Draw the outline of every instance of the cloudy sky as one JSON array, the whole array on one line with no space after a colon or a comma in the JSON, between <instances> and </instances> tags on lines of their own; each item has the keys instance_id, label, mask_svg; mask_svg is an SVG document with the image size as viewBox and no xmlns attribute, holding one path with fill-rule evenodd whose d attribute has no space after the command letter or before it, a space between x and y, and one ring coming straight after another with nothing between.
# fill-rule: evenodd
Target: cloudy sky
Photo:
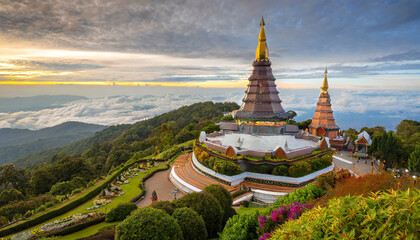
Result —
<instances>
[{"instance_id":1,"label":"cloudy sky","mask_svg":"<svg viewBox=\"0 0 420 240\"><path fill-rule=\"evenodd\" d=\"M135 85L146 85L218 87L243 87L249 75L257 44L260 18L264 15L272 66L280 88L318 88L321 83L325 65L329 67L330 85L335 88L406 89L420 88L420 1L364 1L260 1L152 0L118 0L96 1L66 0L0 0L0 84L32 84Z\"/></svg>"},{"instance_id":2,"label":"cloudy sky","mask_svg":"<svg viewBox=\"0 0 420 240\"><path fill-rule=\"evenodd\" d=\"M115 0L93 1L71 0L0 0L0 127L40 129L71 120L109 125L123 123L131 123L198 101L233 101L240 104L250 75L258 41L259 23L263 14L266 24L265 28L272 66L284 109L298 111L298 121L313 117L325 66L328 66L330 91L337 124L342 128L383 125L392 130L404 118L420 120L420 1L355 0L351 1L263 0L259 1L183 0ZM38 102L37 98L18 99L14 97L32 97L38 95L76 95L84 98L57 97L57 102ZM27 101L26 105L13 104Z\"/></svg>"}]
</instances>

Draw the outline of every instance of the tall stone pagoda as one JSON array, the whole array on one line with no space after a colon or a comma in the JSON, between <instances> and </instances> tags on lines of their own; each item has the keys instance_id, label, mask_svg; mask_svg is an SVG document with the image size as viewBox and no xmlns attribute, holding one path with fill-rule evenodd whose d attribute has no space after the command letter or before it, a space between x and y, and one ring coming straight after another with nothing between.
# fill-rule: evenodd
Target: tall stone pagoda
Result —
<instances>
[{"instance_id":1,"label":"tall stone pagoda","mask_svg":"<svg viewBox=\"0 0 420 240\"><path fill-rule=\"evenodd\" d=\"M271 63L269 59L269 55L264 28L265 23L262 17L261 22L261 27L258 40L259 42L256 51L256 58L253 62L253 71L249 79L249 83L245 92L245 96L242 100L242 104L240 108L234 115L237 124L244 122L267 121L272 122L280 122L290 118L290 114L284 111L279 97L271 67Z\"/></svg>"},{"instance_id":2,"label":"tall stone pagoda","mask_svg":"<svg viewBox=\"0 0 420 240\"><path fill-rule=\"evenodd\" d=\"M317 107L314 115L312 119L312 123L309 126L309 131L312 135L319 136L324 136L333 139L337 138L339 134L339 128L336 124L333 116L333 112L331 108L330 96L328 92L327 67L325 69L324 75L325 73L323 84L321 88L321 92L317 103Z\"/></svg>"}]
</instances>

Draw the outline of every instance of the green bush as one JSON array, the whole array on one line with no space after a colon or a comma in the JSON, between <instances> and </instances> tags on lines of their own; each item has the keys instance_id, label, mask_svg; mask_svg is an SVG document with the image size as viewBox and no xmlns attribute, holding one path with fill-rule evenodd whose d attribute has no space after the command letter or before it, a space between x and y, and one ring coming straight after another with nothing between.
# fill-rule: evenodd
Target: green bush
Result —
<instances>
[{"instance_id":1,"label":"green bush","mask_svg":"<svg viewBox=\"0 0 420 240\"><path fill-rule=\"evenodd\" d=\"M210 194L206 192L199 192L201 193L193 192L195 193L186 194L181 198L175 201L175 205L178 207L188 207L192 209L198 213L202 217L205 222L207 231L209 238L213 238L217 237L217 233L221 230L221 228L223 217L223 210L220 204L217 199L216 199Z\"/></svg>"},{"instance_id":2,"label":"green bush","mask_svg":"<svg viewBox=\"0 0 420 240\"><path fill-rule=\"evenodd\" d=\"M163 239L167 240L171 239L176 240L182 240L183 238L181 229L177 221L171 216L162 210L149 207L145 207L139 209L135 211L121 223L116 227L116 233L115 240L126 240L130 239L143 240L159 240Z\"/></svg>"},{"instance_id":3,"label":"green bush","mask_svg":"<svg viewBox=\"0 0 420 240\"><path fill-rule=\"evenodd\" d=\"M311 174L311 165L307 162L298 162L289 167L289 176L292 177L301 177L309 174L310 172Z\"/></svg>"},{"instance_id":4,"label":"green bush","mask_svg":"<svg viewBox=\"0 0 420 240\"><path fill-rule=\"evenodd\" d=\"M316 199L322 196L324 191L322 188L316 186L312 183L311 183L302 188L297 189L293 192L278 198L273 204L273 208L275 209L279 209L283 206L287 206L295 202L302 203L307 203L309 200Z\"/></svg>"},{"instance_id":5,"label":"green bush","mask_svg":"<svg viewBox=\"0 0 420 240\"><path fill-rule=\"evenodd\" d=\"M230 176L236 175L242 173L242 172L239 165L233 162L225 160L218 160L214 162L213 169L215 172Z\"/></svg>"},{"instance_id":6,"label":"green bush","mask_svg":"<svg viewBox=\"0 0 420 240\"><path fill-rule=\"evenodd\" d=\"M258 221L259 213L257 212L253 214L248 214L238 215L234 216L228 220L226 224L220 237L221 240L251 240L258 239L257 229L258 227Z\"/></svg>"},{"instance_id":7,"label":"green bush","mask_svg":"<svg viewBox=\"0 0 420 240\"><path fill-rule=\"evenodd\" d=\"M304 213L299 219L292 221L288 221L272 234L272 239L379 239L419 239L420 235L418 231L420 202L420 190L416 188L402 192L398 191L375 193L368 197L356 196L348 196L330 200L327 207L321 208L315 208Z\"/></svg>"},{"instance_id":8,"label":"green bush","mask_svg":"<svg viewBox=\"0 0 420 240\"><path fill-rule=\"evenodd\" d=\"M131 202L126 203L120 204L118 206L110 210L106 215L105 221L109 223L110 222L121 221L125 219L129 214L137 208L136 204Z\"/></svg>"},{"instance_id":9,"label":"green bush","mask_svg":"<svg viewBox=\"0 0 420 240\"><path fill-rule=\"evenodd\" d=\"M156 209L160 209L164 211L170 215L172 215L175 210L175 207L171 202L167 201L157 201L159 202L155 202L150 205L151 207Z\"/></svg>"},{"instance_id":10,"label":"green bush","mask_svg":"<svg viewBox=\"0 0 420 240\"><path fill-rule=\"evenodd\" d=\"M222 224L226 223L226 222L229 218L233 216L232 214L236 213L235 210L231 211L230 209L232 205L232 197L228 190L221 185L217 184L214 184L207 186L202 190L209 193L215 198L218 200L222 208L223 212L223 219Z\"/></svg>"},{"instance_id":11,"label":"green bush","mask_svg":"<svg viewBox=\"0 0 420 240\"><path fill-rule=\"evenodd\" d=\"M289 172L288 174L289 168L285 165L279 165L274 168L272 173L275 175L282 176L289 176Z\"/></svg>"},{"instance_id":12,"label":"green bush","mask_svg":"<svg viewBox=\"0 0 420 240\"><path fill-rule=\"evenodd\" d=\"M242 206L246 208L248 208L250 204L251 203L247 200L246 200L242 202Z\"/></svg>"},{"instance_id":13,"label":"green bush","mask_svg":"<svg viewBox=\"0 0 420 240\"><path fill-rule=\"evenodd\" d=\"M178 208L174 211L173 216L177 221L181 228L183 234L184 240L203 240L207 239L207 232L205 224L203 218L198 213L191 209L186 207L184 208Z\"/></svg>"},{"instance_id":14,"label":"green bush","mask_svg":"<svg viewBox=\"0 0 420 240\"><path fill-rule=\"evenodd\" d=\"M50 207L54 206L54 204L51 200L49 203L48 201L45 205L46 208L50 208Z\"/></svg>"}]
</instances>

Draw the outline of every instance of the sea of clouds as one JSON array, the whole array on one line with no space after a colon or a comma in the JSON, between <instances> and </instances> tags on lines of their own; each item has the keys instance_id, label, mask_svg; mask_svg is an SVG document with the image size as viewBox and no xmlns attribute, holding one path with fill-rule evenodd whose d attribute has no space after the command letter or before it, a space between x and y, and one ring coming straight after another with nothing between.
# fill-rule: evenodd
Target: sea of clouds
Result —
<instances>
[{"instance_id":1,"label":"sea of clouds","mask_svg":"<svg viewBox=\"0 0 420 240\"><path fill-rule=\"evenodd\" d=\"M137 122L178 108L182 106L204 101L224 102L228 101L240 104L244 94L243 89L222 89L208 94L202 91L189 94L175 94L132 96L122 95L82 99L68 102L59 106L49 107L40 110L0 113L0 128L40 129L57 125L69 121L75 121L105 125L113 125ZM364 126L384 126L389 130L395 129L396 125L403 119L420 120L420 94L415 91L393 91L383 90L379 91L369 90L335 90L330 92L333 109L337 124L343 129L354 128L358 129ZM315 109L319 94L319 90L313 89L300 90L290 89L279 89L283 107L287 110L293 110L297 112L296 120L301 121L312 117Z\"/></svg>"}]
</instances>

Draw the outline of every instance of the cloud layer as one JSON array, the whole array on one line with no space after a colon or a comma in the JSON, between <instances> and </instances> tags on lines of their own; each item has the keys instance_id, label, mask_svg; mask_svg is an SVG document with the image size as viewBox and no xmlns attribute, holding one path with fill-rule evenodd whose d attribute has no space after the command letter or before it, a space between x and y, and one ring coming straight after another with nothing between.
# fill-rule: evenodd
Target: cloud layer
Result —
<instances>
[{"instance_id":1,"label":"cloud layer","mask_svg":"<svg viewBox=\"0 0 420 240\"><path fill-rule=\"evenodd\" d=\"M77 100L66 104L58 108L48 108L37 111L23 111L11 113L0 113L0 128L10 127L36 129L53 126L68 121L76 121L106 125L113 125L127 123L132 123L161 114L192 103L204 101L215 101L219 102L232 101L240 104L243 96L243 91L227 89L223 89L205 94L201 90L196 93L155 95L129 96L115 96ZM378 125L385 126L389 129L393 129L404 118L419 120L420 112L420 96L414 91L384 91L380 93L366 90L362 91L336 90L331 92L332 105L337 123L341 128L346 129L350 127L357 128L364 126L374 126ZM304 120L312 117L315 109L319 94L319 90L302 90L280 89L280 96L283 101L282 104L285 110L295 110L298 114L297 120Z\"/></svg>"}]
</instances>

